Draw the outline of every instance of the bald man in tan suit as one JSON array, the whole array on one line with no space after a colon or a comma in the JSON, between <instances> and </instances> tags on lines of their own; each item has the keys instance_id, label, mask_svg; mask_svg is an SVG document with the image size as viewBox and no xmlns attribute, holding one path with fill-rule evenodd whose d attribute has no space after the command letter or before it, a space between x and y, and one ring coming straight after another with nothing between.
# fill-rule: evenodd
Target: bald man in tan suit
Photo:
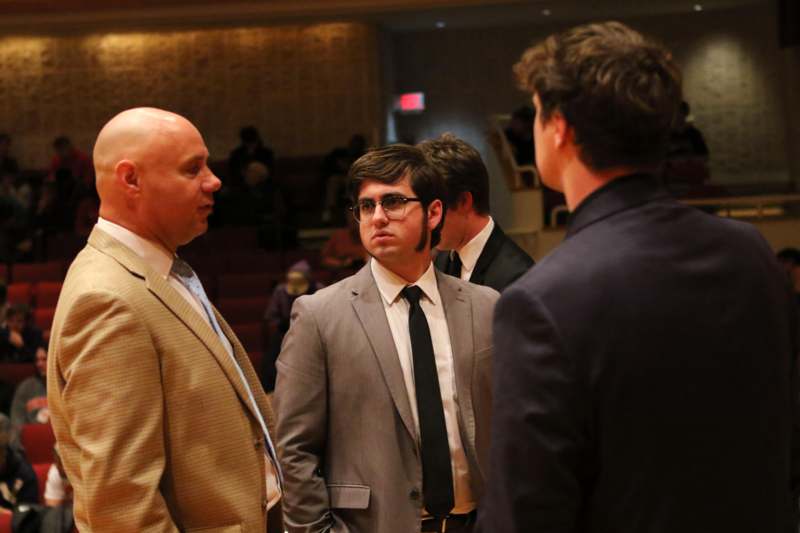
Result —
<instances>
[{"instance_id":1,"label":"bald man in tan suit","mask_svg":"<svg viewBox=\"0 0 800 533\"><path fill-rule=\"evenodd\" d=\"M71 265L60 296L52 328L48 372L48 394L54 429L66 472L74 488L76 523L81 532L121 533L199 531L206 533L261 532L280 531L279 506L281 478L270 436L274 415L245 351L225 321L210 304L192 270L175 255L176 249L207 230L207 222L220 181L207 167L208 151L198 130L183 117L158 109L138 108L118 114L99 133L94 152L98 191L101 201L100 218L85 247Z\"/></svg>"}]
</instances>

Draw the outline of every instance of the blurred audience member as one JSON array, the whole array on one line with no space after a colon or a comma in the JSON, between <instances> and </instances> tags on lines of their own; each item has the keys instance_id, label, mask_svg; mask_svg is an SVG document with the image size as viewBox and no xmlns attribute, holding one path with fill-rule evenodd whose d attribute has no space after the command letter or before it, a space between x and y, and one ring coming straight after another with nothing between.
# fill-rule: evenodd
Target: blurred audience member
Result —
<instances>
[{"instance_id":1,"label":"blurred audience member","mask_svg":"<svg viewBox=\"0 0 800 533\"><path fill-rule=\"evenodd\" d=\"M223 180L223 187L234 189L242 187L249 165L253 162L258 162L265 166L270 175L274 174L274 154L271 148L265 145L257 128L253 126L245 126L240 131L240 136L241 144L230 153L229 158L229 173L228 180Z\"/></svg>"},{"instance_id":2,"label":"blurred audience member","mask_svg":"<svg viewBox=\"0 0 800 533\"><path fill-rule=\"evenodd\" d=\"M8 134L0 133L0 174L4 174L16 175L19 171L17 160L10 156L10 152L11 138Z\"/></svg>"},{"instance_id":3,"label":"blurred audience member","mask_svg":"<svg viewBox=\"0 0 800 533\"><path fill-rule=\"evenodd\" d=\"M65 136L61 136L54 139L53 146L55 152L50 165L50 172L46 181L56 182L70 180L74 186L83 187L92 187L94 183L94 172L92 162L90 158L87 154L73 146L71 140Z\"/></svg>"},{"instance_id":4,"label":"blurred audience member","mask_svg":"<svg viewBox=\"0 0 800 533\"><path fill-rule=\"evenodd\" d=\"M89 193L80 200L77 206L75 215L74 232L79 236L88 237L97 221L99 214L99 197L97 193L96 188L92 187Z\"/></svg>"},{"instance_id":5,"label":"blurred audience member","mask_svg":"<svg viewBox=\"0 0 800 533\"><path fill-rule=\"evenodd\" d=\"M50 413L48 407L46 386L47 348L41 344L36 350L35 362L36 374L22 381L17 387L12 401L10 417L12 428L12 439L15 444L19 443L20 432L23 425L28 424L47 424L50 420Z\"/></svg>"},{"instance_id":6,"label":"blurred audience member","mask_svg":"<svg viewBox=\"0 0 800 533\"><path fill-rule=\"evenodd\" d=\"M56 446L53 450L54 462L49 469L44 494L44 502L47 507L56 507L71 502L73 497L72 488L65 472Z\"/></svg>"},{"instance_id":7,"label":"blurred audience member","mask_svg":"<svg viewBox=\"0 0 800 533\"><path fill-rule=\"evenodd\" d=\"M784 270L791 286L800 304L800 250L796 248L784 248L777 253L777 258Z\"/></svg>"},{"instance_id":8,"label":"blurred audience member","mask_svg":"<svg viewBox=\"0 0 800 533\"><path fill-rule=\"evenodd\" d=\"M354 134L350 139L346 148L342 147L334 148L324 159L322 172L325 189L325 201L321 222L326 223L338 224L346 217L345 210L347 206L346 177L351 164L365 153L367 146L366 138L361 134Z\"/></svg>"},{"instance_id":9,"label":"blurred audience member","mask_svg":"<svg viewBox=\"0 0 800 533\"><path fill-rule=\"evenodd\" d=\"M522 106L513 112L510 123L505 130L505 134L511 146L517 165L534 165L534 151L533 128L535 113L533 109L529 106Z\"/></svg>"},{"instance_id":10,"label":"blurred audience member","mask_svg":"<svg viewBox=\"0 0 800 533\"><path fill-rule=\"evenodd\" d=\"M709 151L702 133L694 126L688 102L682 101L680 108L677 123L670 135L667 159L664 166L663 177L665 183L672 188L689 186L702 184L710 178L710 173L708 165Z\"/></svg>"},{"instance_id":11,"label":"blurred audience member","mask_svg":"<svg viewBox=\"0 0 800 533\"><path fill-rule=\"evenodd\" d=\"M338 229L333 232L323 247L321 253L321 261L323 266L332 270L357 268L364 265L368 256L360 238L358 223L353 216L346 217L347 223L347 227Z\"/></svg>"},{"instance_id":12,"label":"blurred audience member","mask_svg":"<svg viewBox=\"0 0 800 533\"><path fill-rule=\"evenodd\" d=\"M23 503L36 504L38 500L38 482L32 467L22 455L10 446L11 432L10 420L4 415L0 413L0 513L4 509L10 511L18 505Z\"/></svg>"},{"instance_id":13,"label":"blurred audience member","mask_svg":"<svg viewBox=\"0 0 800 533\"><path fill-rule=\"evenodd\" d=\"M312 279L310 264L304 260L296 263L289 268L287 273L286 282L276 286L274 290L264 316L269 337L268 348L263 359L261 378L264 389L267 393L274 391L276 374L275 364L279 353L284 335L289 330L291 309L295 300L302 295L312 294L324 286Z\"/></svg>"},{"instance_id":14,"label":"blurred audience member","mask_svg":"<svg viewBox=\"0 0 800 533\"><path fill-rule=\"evenodd\" d=\"M42 331L32 323L30 310L26 304L14 304L7 309L5 321L0 328L0 361L9 362L33 362L37 348L43 345L43 338Z\"/></svg>"}]
</instances>

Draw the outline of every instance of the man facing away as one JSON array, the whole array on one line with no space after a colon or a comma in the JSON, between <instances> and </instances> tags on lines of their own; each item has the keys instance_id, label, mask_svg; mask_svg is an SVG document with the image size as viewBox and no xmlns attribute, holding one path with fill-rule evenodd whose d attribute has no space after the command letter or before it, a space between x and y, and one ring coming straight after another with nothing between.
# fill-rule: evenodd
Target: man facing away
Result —
<instances>
[{"instance_id":1,"label":"man facing away","mask_svg":"<svg viewBox=\"0 0 800 533\"><path fill-rule=\"evenodd\" d=\"M67 273L53 322L48 363L48 396L52 420L65 470L74 488L75 516L79 531L88 532L266 531L268 509L280 498L280 476L269 432L274 416L245 351L226 322L210 304L196 275L174 252L205 231L220 181L207 167L208 151L198 130L186 118L160 109L138 108L122 112L106 124L98 136L94 151L101 218ZM269 518L269 528L280 531L280 521Z\"/></svg>"},{"instance_id":2,"label":"man facing away","mask_svg":"<svg viewBox=\"0 0 800 533\"><path fill-rule=\"evenodd\" d=\"M284 521L289 532L358 532L403 533L426 531L471 532L477 505L484 493L491 395L489 384L492 350L490 323L497 292L439 273L432 265L429 249L437 244L445 210L442 179L419 149L402 144L369 151L354 163L349 172L349 190L362 241L373 259L356 274L311 295L296 299L292 312L292 322L278 360L275 399L279 455L285 476Z\"/></svg>"},{"instance_id":3,"label":"man facing away","mask_svg":"<svg viewBox=\"0 0 800 533\"><path fill-rule=\"evenodd\" d=\"M446 195L447 215L442 231L441 241L437 247L440 251L435 258L435 266L444 272L470 282L491 287L500 292L527 271L534 263L530 256L506 235L489 214L489 175L478 151L466 142L450 134L445 134L436 139L425 141L418 145L443 177L447 191Z\"/></svg>"},{"instance_id":4,"label":"man facing away","mask_svg":"<svg viewBox=\"0 0 800 533\"><path fill-rule=\"evenodd\" d=\"M531 92L537 110L534 129L537 165L545 185L564 192L571 213L564 242L504 293L498 304L494 321L495 363L491 474L479 519L479 530L488 533L752 532L771 533L797 531L791 524L797 484L795 422L795 365L788 309L790 300L768 245L752 225L708 215L670 198L651 174L665 155L670 129L682 99L680 73L668 52L619 22L584 25L550 37L525 52L515 69L522 85Z\"/></svg>"}]
</instances>

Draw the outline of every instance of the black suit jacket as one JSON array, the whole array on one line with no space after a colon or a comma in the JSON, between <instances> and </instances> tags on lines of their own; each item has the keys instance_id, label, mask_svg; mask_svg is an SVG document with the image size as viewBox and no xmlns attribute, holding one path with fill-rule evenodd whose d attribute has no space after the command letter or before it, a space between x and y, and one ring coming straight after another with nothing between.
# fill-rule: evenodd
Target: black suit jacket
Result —
<instances>
[{"instance_id":1,"label":"black suit jacket","mask_svg":"<svg viewBox=\"0 0 800 533\"><path fill-rule=\"evenodd\" d=\"M490 287L500 292L526 272L534 264L534 260L511 239L503 231L495 221L495 225L480 255L469 281L473 283ZM440 251L437 255L434 262L436 267L443 272L447 272L450 261L449 251Z\"/></svg>"},{"instance_id":2,"label":"black suit jacket","mask_svg":"<svg viewBox=\"0 0 800 533\"><path fill-rule=\"evenodd\" d=\"M494 405L489 483L479 516L482 533L785 533L793 519L791 487L796 487L791 448L796 444L795 367L789 296L771 249L752 225L708 215L668 198L651 177L635 176L616 179L588 197L571 216L565 241L504 293L495 311Z\"/></svg>"}]
</instances>

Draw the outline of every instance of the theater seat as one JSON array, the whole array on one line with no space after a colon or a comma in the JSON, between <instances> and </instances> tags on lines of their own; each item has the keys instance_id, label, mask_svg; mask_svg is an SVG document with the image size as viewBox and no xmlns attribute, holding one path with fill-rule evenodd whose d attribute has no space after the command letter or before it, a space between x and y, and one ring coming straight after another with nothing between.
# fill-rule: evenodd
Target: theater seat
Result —
<instances>
[{"instance_id":1,"label":"theater seat","mask_svg":"<svg viewBox=\"0 0 800 533\"><path fill-rule=\"evenodd\" d=\"M49 331L51 327L55 311L55 308L51 307L47 308L37 308L34 312L34 318L35 324L45 332Z\"/></svg>"},{"instance_id":2,"label":"theater seat","mask_svg":"<svg viewBox=\"0 0 800 533\"><path fill-rule=\"evenodd\" d=\"M35 294L36 306L40 308L53 308L56 306L62 286L62 282L45 281L37 283L34 290Z\"/></svg>"},{"instance_id":3,"label":"theater seat","mask_svg":"<svg viewBox=\"0 0 800 533\"><path fill-rule=\"evenodd\" d=\"M261 320L269 302L268 298L259 295L259 297L243 298L220 298L217 305L220 312L227 322L236 324L245 323L256 322Z\"/></svg>"},{"instance_id":4,"label":"theater seat","mask_svg":"<svg viewBox=\"0 0 800 533\"><path fill-rule=\"evenodd\" d=\"M22 426L20 438L22 444L25 449L25 453L28 460L31 464L46 463L51 463L54 461L53 452L53 447L55 443L55 439L52 428L50 424L26 424Z\"/></svg>"},{"instance_id":5,"label":"theater seat","mask_svg":"<svg viewBox=\"0 0 800 533\"><path fill-rule=\"evenodd\" d=\"M11 524L12 515L10 512L6 513L7 512L0 511L0 533L12 533Z\"/></svg>"},{"instance_id":6,"label":"theater seat","mask_svg":"<svg viewBox=\"0 0 800 533\"><path fill-rule=\"evenodd\" d=\"M52 463L37 463L32 465L32 467L35 473L37 478L38 488L38 498L39 503L44 504L44 495L48 473Z\"/></svg>"},{"instance_id":7,"label":"theater seat","mask_svg":"<svg viewBox=\"0 0 800 533\"><path fill-rule=\"evenodd\" d=\"M35 375L35 367L33 363L0 363L0 381L4 382L11 385L17 385L25 379L34 375Z\"/></svg>"},{"instance_id":8,"label":"theater seat","mask_svg":"<svg viewBox=\"0 0 800 533\"><path fill-rule=\"evenodd\" d=\"M7 301L11 304L23 304L30 305L32 298L32 284L28 282L20 282L8 285L7 290Z\"/></svg>"},{"instance_id":9,"label":"theater seat","mask_svg":"<svg viewBox=\"0 0 800 533\"><path fill-rule=\"evenodd\" d=\"M261 322L253 322L251 323L236 324L231 326L241 343L248 352L263 352L262 345L263 336Z\"/></svg>"},{"instance_id":10,"label":"theater seat","mask_svg":"<svg viewBox=\"0 0 800 533\"><path fill-rule=\"evenodd\" d=\"M217 295L219 300L231 298L270 297L275 285L284 278L284 274L280 272L263 272L254 274L223 274L218 276Z\"/></svg>"},{"instance_id":11,"label":"theater seat","mask_svg":"<svg viewBox=\"0 0 800 533\"><path fill-rule=\"evenodd\" d=\"M66 270L66 266L64 261L51 261L39 263L19 263L12 266L12 278L14 282L29 282L54 281L63 281Z\"/></svg>"}]
</instances>

